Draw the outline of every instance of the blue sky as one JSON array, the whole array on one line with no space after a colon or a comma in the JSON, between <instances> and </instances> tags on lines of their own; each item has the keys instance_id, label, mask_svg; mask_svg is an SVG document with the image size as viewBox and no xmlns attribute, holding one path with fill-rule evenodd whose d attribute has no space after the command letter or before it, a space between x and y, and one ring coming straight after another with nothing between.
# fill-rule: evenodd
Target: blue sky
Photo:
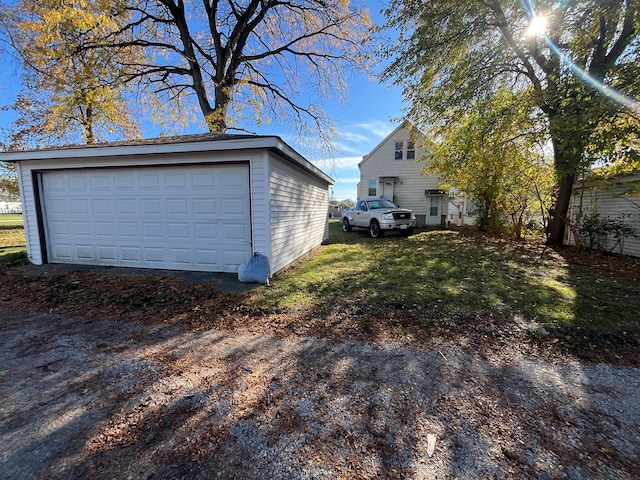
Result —
<instances>
[{"instance_id":1,"label":"blue sky","mask_svg":"<svg viewBox=\"0 0 640 480\"><path fill-rule=\"evenodd\" d=\"M345 102L339 104L328 101L323 107L334 122L339 136L335 148L337 158L333 159L312 157L313 153L307 153L302 141L293 134L279 129L278 125L270 125L255 133L281 136L285 142L301 153L331 176L336 182L332 189L332 198L336 200L356 199L356 185L359 180L358 162L389 134L398 125L392 121L402 115L402 96L399 88L379 84L373 77L364 75L350 79ZM0 106L10 104L19 89L18 77L14 69L15 62L7 53L0 50ZM384 0L365 0L365 4L369 7L373 19L377 24L383 21L380 11L385 5ZM0 112L0 126L7 126L13 117L5 112ZM201 126L194 125L192 131L201 131Z\"/></svg>"}]
</instances>

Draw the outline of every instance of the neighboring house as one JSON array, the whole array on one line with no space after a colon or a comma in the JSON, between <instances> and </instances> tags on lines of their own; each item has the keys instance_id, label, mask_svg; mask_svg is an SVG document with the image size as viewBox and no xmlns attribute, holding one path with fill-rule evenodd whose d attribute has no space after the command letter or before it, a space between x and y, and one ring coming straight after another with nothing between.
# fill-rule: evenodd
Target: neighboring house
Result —
<instances>
[{"instance_id":1,"label":"neighboring house","mask_svg":"<svg viewBox=\"0 0 640 480\"><path fill-rule=\"evenodd\" d=\"M610 179L595 181L579 182L573 189L568 216L571 220L572 228L568 229L566 243L573 245L577 243L576 235L580 236L580 242L582 246L590 248L599 248L611 252L640 257L640 173L634 173ZM615 229L619 230L621 225L633 230L636 235L617 235Z\"/></svg>"},{"instance_id":2,"label":"neighboring house","mask_svg":"<svg viewBox=\"0 0 640 480\"><path fill-rule=\"evenodd\" d=\"M328 210L328 214L329 218L340 218L342 213L342 207L339 202L330 202L329 205Z\"/></svg>"},{"instance_id":3,"label":"neighboring house","mask_svg":"<svg viewBox=\"0 0 640 480\"><path fill-rule=\"evenodd\" d=\"M454 225L458 226L465 225L473 225L477 218L477 206L470 198L465 195L455 191L453 188L449 193L448 217L447 221L449 225Z\"/></svg>"},{"instance_id":4,"label":"neighboring house","mask_svg":"<svg viewBox=\"0 0 640 480\"><path fill-rule=\"evenodd\" d=\"M18 214L22 213L22 205L20 201L19 195L12 194L0 188L0 214Z\"/></svg>"},{"instance_id":5,"label":"neighboring house","mask_svg":"<svg viewBox=\"0 0 640 480\"><path fill-rule=\"evenodd\" d=\"M22 204L19 202L4 201L0 201L0 214L18 214L22 213Z\"/></svg>"},{"instance_id":6,"label":"neighboring house","mask_svg":"<svg viewBox=\"0 0 640 480\"><path fill-rule=\"evenodd\" d=\"M7 153L0 154L0 161L17 161L28 252L32 264L67 263L220 272L234 272L256 252L268 256L272 274L280 270L328 238L327 212L331 179L276 136L218 135L205 134L130 142Z\"/></svg>"},{"instance_id":7,"label":"neighboring house","mask_svg":"<svg viewBox=\"0 0 640 480\"><path fill-rule=\"evenodd\" d=\"M435 175L425 175L421 173L426 163L416 161L426 154L421 142L413 140L408 128L401 126L396 129L367 155L363 159L358 165L360 170L360 181L357 186L357 200L374 197L388 199L403 208L411 209L416 216L418 226L431 225L445 225L449 214L449 193L440 188L439 177Z\"/></svg>"}]
</instances>

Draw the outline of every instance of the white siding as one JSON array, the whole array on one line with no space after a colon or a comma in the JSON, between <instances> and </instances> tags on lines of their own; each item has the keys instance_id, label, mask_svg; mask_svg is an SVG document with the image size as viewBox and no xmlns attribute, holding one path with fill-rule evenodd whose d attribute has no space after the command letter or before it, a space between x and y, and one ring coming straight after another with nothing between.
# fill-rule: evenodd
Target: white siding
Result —
<instances>
[{"instance_id":1,"label":"white siding","mask_svg":"<svg viewBox=\"0 0 640 480\"><path fill-rule=\"evenodd\" d=\"M252 223L253 245L253 253L257 253L262 254L268 257L270 264L272 260L271 256L270 227L269 190L269 173L268 169L269 161L269 156L266 152L260 157L253 158L251 164L251 201Z\"/></svg>"},{"instance_id":2,"label":"white siding","mask_svg":"<svg viewBox=\"0 0 640 480\"><path fill-rule=\"evenodd\" d=\"M635 230L636 234L640 235L640 196L636 193L640 182L640 176L627 176L600 184L589 184L575 188L571 200L569 216L573 224L577 224L579 218L597 213L602 217L608 217L614 219L621 219ZM640 237L625 237L622 243L614 249L614 253L618 253L640 257ZM573 234L569 231L568 240L569 244L575 245ZM614 247L615 241L609 240L608 248ZM629 193L630 188L635 185L635 194Z\"/></svg>"},{"instance_id":3,"label":"white siding","mask_svg":"<svg viewBox=\"0 0 640 480\"><path fill-rule=\"evenodd\" d=\"M272 157L270 165L270 194L272 259L271 270L273 274L317 246L324 240L327 221L328 201L328 184L281 160L276 157Z\"/></svg>"},{"instance_id":4,"label":"white siding","mask_svg":"<svg viewBox=\"0 0 640 480\"><path fill-rule=\"evenodd\" d=\"M426 154L425 148L419 146L421 142L416 142L415 159L395 159L395 142L403 142L406 149L406 142L411 141L411 133L405 128L398 128L368 155L363 160L359 165L361 178L358 187L357 195L359 199L368 197L369 180L376 180L377 184L377 196L381 197L385 186L377 181L381 177L398 177L398 182L393 185L394 202L401 207L410 209L418 216L428 217L431 199L424 195L426 190L435 190L440 189L438 176L421 174L426 164L424 161L417 161ZM440 215L446 215L448 210L448 195L438 197L440 205L438 216L429 223L440 223Z\"/></svg>"},{"instance_id":5,"label":"white siding","mask_svg":"<svg viewBox=\"0 0 640 480\"><path fill-rule=\"evenodd\" d=\"M34 199L34 187L30 171L23 168L22 164L18 163L18 170L19 176L21 201L23 206L23 219L25 236L27 253L29 259L33 264L42 265L43 261L38 227L38 218L36 206Z\"/></svg>"},{"instance_id":6,"label":"white siding","mask_svg":"<svg viewBox=\"0 0 640 480\"><path fill-rule=\"evenodd\" d=\"M104 169L109 172L119 168L172 166L179 169L197 165L214 165L230 163L249 164L250 211L251 219L251 252L264 254L269 257L273 274L321 243L327 234L328 187L332 180L276 137L259 138L207 143L189 142L164 145L160 142L147 145L103 146L92 148L55 149L50 151L37 151L7 154L18 163L28 253L33 264L42 264L45 260L41 252L46 251L44 244L46 224L39 225L40 219L46 220L46 212L40 212L37 200L41 192L34 192L33 175L46 176L48 172L75 169ZM223 149L222 145L230 145L229 150Z\"/></svg>"}]
</instances>

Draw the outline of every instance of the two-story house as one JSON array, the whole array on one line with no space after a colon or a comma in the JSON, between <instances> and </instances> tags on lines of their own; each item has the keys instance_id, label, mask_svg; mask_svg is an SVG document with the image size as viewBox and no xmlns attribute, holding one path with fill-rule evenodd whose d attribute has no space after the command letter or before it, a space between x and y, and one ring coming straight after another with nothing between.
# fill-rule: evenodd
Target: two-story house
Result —
<instances>
[{"instance_id":1,"label":"two-story house","mask_svg":"<svg viewBox=\"0 0 640 480\"><path fill-rule=\"evenodd\" d=\"M360 172L360 181L357 186L357 198L362 199L375 197L388 199L401 207L413 210L418 226L431 225L444 225L448 220L449 194L441 188L438 175L426 175L422 173L425 163L417 160L425 156L424 142L413 138L409 130L403 126L397 128L368 154L364 156L362 161L358 164Z\"/></svg>"}]
</instances>

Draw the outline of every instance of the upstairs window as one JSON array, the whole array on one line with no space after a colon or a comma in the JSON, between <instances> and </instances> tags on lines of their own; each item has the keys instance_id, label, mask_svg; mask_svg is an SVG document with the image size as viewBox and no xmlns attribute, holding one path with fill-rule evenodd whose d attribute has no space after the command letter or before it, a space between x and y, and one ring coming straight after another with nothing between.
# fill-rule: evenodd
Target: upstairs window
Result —
<instances>
[{"instance_id":1,"label":"upstairs window","mask_svg":"<svg viewBox=\"0 0 640 480\"><path fill-rule=\"evenodd\" d=\"M368 196L373 197L377 195L377 182L374 178L374 180L369 180L368 185Z\"/></svg>"},{"instance_id":2,"label":"upstairs window","mask_svg":"<svg viewBox=\"0 0 640 480\"><path fill-rule=\"evenodd\" d=\"M395 142L395 154L394 158L397 160L399 160L403 159L403 142Z\"/></svg>"},{"instance_id":3,"label":"upstairs window","mask_svg":"<svg viewBox=\"0 0 640 480\"><path fill-rule=\"evenodd\" d=\"M410 160L414 160L415 158L415 143L410 141L408 142L407 143L407 149L406 158Z\"/></svg>"}]
</instances>

